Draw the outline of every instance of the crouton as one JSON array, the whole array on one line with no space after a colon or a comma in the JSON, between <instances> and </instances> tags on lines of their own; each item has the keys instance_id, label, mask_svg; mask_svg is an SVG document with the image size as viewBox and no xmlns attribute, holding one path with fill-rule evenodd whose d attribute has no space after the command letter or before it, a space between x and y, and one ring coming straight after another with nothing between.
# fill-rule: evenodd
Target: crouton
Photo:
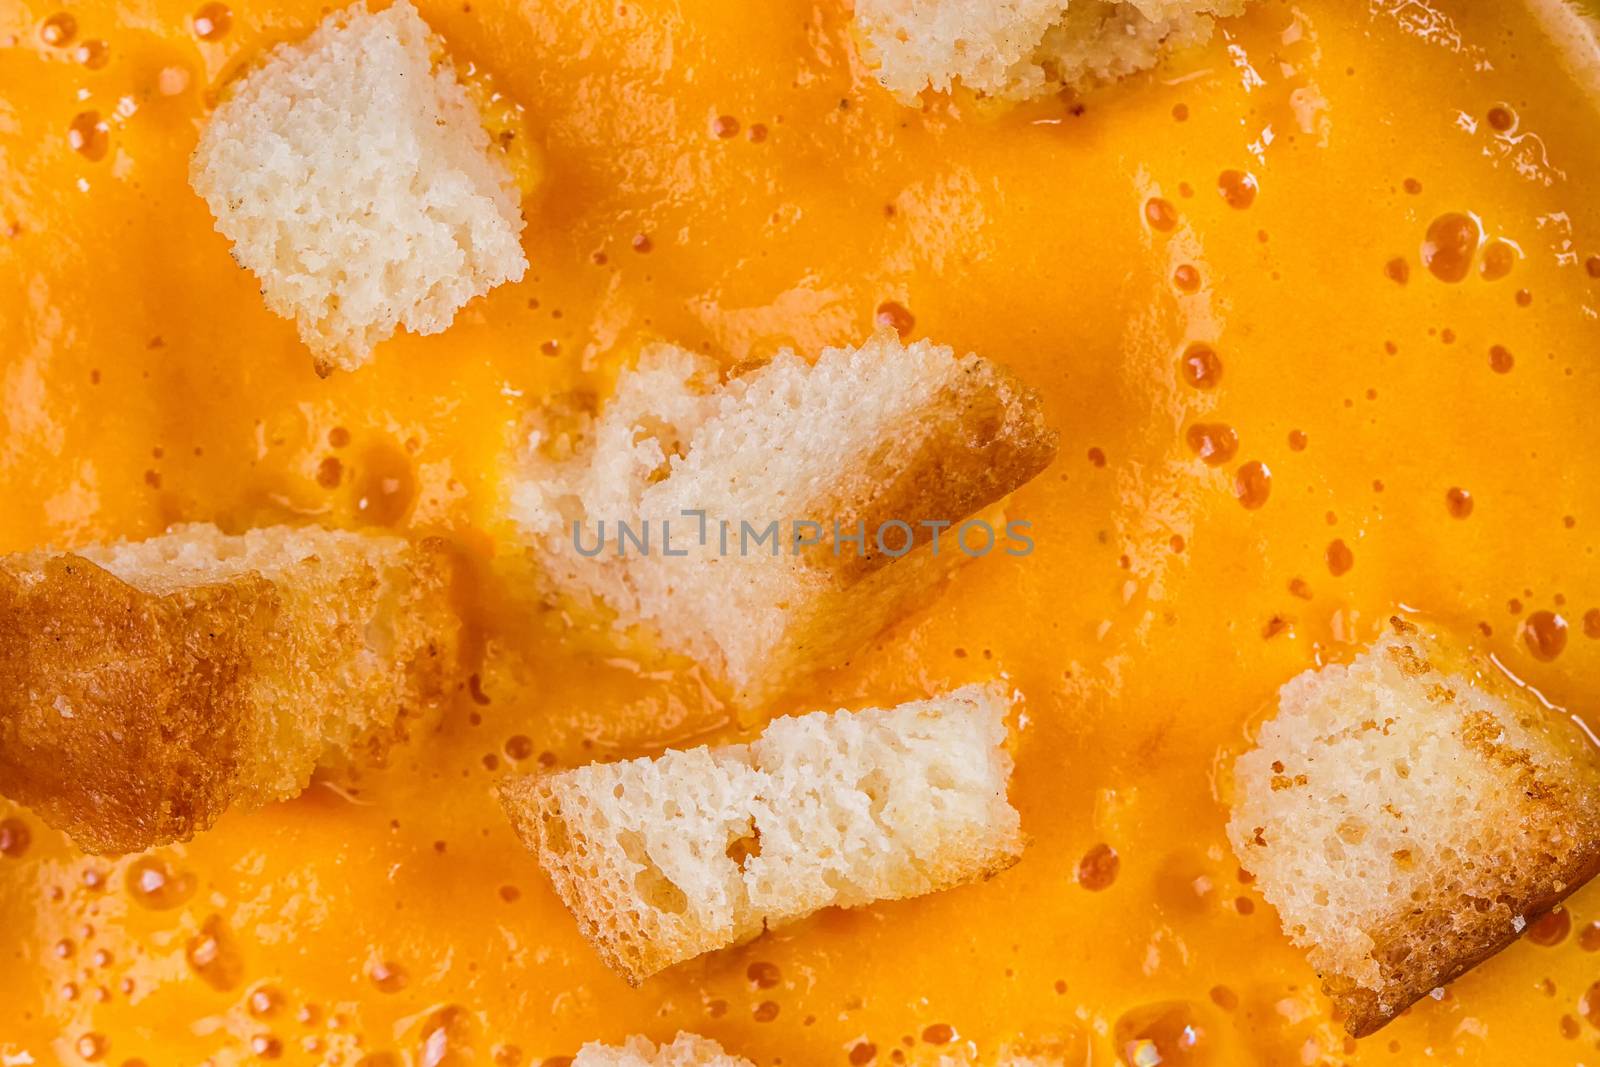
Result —
<instances>
[{"instance_id":1,"label":"crouton","mask_svg":"<svg viewBox=\"0 0 1600 1067\"><path fill-rule=\"evenodd\" d=\"M1369 1035L1419 998L1452 980L1511 942L1530 921L1579 887L1600 869L1600 760L1575 726L1499 676L1494 666L1397 617L1384 637L1349 663L1302 674L1282 688L1277 716L1263 727L1255 747L1237 759L1229 837L1243 867L1256 875L1262 895L1278 909L1287 936L1307 953L1354 1036Z\"/></svg>"},{"instance_id":2,"label":"crouton","mask_svg":"<svg viewBox=\"0 0 1600 1067\"><path fill-rule=\"evenodd\" d=\"M573 1061L572 1067L755 1067L749 1060L726 1053L716 1041L681 1031L671 1043L657 1046L646 1038L638 1036L629 1037L622 1046L610 1046L594 1043L585 1044Z\"/></svg>"},{"instance_id":3,"label":"crouton","mask_svg":"<svg viewBox=\"0 0 1600 1067\"><path fill-rule=\"evenodd\" d=\"M510 780L502 786L501 799L522 841L538 857L560 896L603 958L633 984L673 964L734 944L828 906L847 907L935 892L997 873L1017 861L1023 845L1018 815L1005 798L1012 762L1006 750L1005 702L995 690L971 685L943 697L883 710L824 712L775 720L750 744L667 752L660 756Z\"/></svg>"},{"instance_id":4,"label":"crouton","mask_svg":"<svg viewBox=\"0 0 1600 1067\"><path fill-rule=\"evenodd\" d=\"M910 103L925 89L945 91L958 84L980 95L1023 100L1059 90L1112 80L1153 67L1167 54L1208 41L1216 17L1239 14L1246 0L1115 0L856 0L855 11L859 36L880 81L895 95Z\"/></svg>"},{"instance_id":5,"label":"crouton","mask_svg":"<svg viewBox=\"0 0 1600 1067\"><path fill-rule=\"evenodd\" d=\"M249 808L295 795L306 786L315 767L380 753L395 734L403 710L418 710L441 695L447 683L457 626L446 602L449 560L440 542L409 543L397 537L276 526L230 537L209 525L190 525L150 540L0 557L0 792L32 809L91 853L127 853L191 837L231 806Z\"/></svg>"},{"instance_id":6,"label":"crouton","mask_svg":"<svg viewBox=\"0 0 1600 1067\"><path fill-rule=\"evenodd\" d=\"M937 587L939 579L969 555L1022 550L999 528L961 525L1037 474L1053 458L1056 443L1034 394L996 364L924 342L905 345L886 332L857 349L826 348L813 366L788 350L758 369L721 382L715 361L665 344L645 349L598 418L581 420L576 434L540 430L512 490L512 514L528 536L548 590L596 600L627 626L642 625L667 649L693 658L726 683L739 704L759 704L815 668L839 662ZM643 550L623 537L623 526L650 541Z\"/></svg>"},{"instance_id":7,"label":"crouton","mask_svg":"<svg viewBox=\"0 0 1600 1067\"><path fill-rule=\"evenodd\" d=\"M256 274L269 309L296 322L300 338L312 349L319 372L356 369L400 325L421 335L443 331L464 303L506 281L520 280L528 264L518 239L524 226L511 171L491 144L472 101L447 61L433 62L443 49L408 0L400 0L380 13L369 13L361 3L329 16L303 43L278 47L238 82L204 125L190 165L190 185L206 200L238 263Z\"/></svg>"}]
</instances>

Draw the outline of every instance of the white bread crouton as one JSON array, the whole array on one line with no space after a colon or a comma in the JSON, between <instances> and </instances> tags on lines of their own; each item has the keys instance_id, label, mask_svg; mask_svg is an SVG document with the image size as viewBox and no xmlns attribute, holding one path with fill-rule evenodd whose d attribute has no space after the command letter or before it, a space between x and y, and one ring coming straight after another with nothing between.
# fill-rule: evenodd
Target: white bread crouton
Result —
<instances>
[{"instance_id":1,"label":"white bread crouton","mask_svg":"<svg viewBox=\"0 0 1600 1067\"><path fill-rule=\"evenodd\" d=\"M1569 722L1497 675L1496 668L1397 618L1390 632L1351 662L1304 674L1282 687L1278 715L1262 728L1256 747L1237 759L1229 836L1243 868L1255 874L1263 896L1277 908L1288 936L1307 953L1354 1036L1371 1033L1419 998L1450 981L1512 941L1529 921L1578 888L1600 869L1600 762L1588 740Z\"/></svg>"},{"instance_id":2,"label":"white bread crouton","mask_svg":"<svg viewBox=\"0 0 1600 1067\"><path fill-rule=\"evenodd\" d=\"M509 780L502 787L501 800L525 845L536 854L558 892L602 957L633 984L675 963L739 942L827 906L851 906L930 893L992 875L1016 862L1023 846L1018 815L1005 798L1012 762L1006 750L1005 702L992 688L968 686L943 697L883 710L824 712L773 721L752 744L667 752L657 758L588 766L554 774Z\"/></svg>"},{"instance_id":3,"label":"white bread crouton","mask_svg":"<svg viewBox=\"0 0 1600 1067\"><path fill-rule=\"evenodd\" d=\"M442 47L408 0L399 0L383 12L369 14L363 2L331 15L302 43L279 46L237 83L203 128L190 167L190 184L208 204L238 263L256 273L269 309L295 321L321 372L357 369L400 324L421 335L444 330L464 303L508 280L520 280L528 264L518 238L524 226L510 168L491 146L474 104L445 59L433 64Z\"/></svg>"},{"instance_id":4,"label":"white bread crouton","mask_svg":"<svg viewBox=\"0 0 1600 1067\"><path fill-rule=\"evenodd\" d=\"M188 838L233 805L251 808L304 790L315 767L381 751L396 732L402 711L417 710L442 695L453 658L457 626L446 599L450 568L442 543L308 528L274 527L228 537L211 525L190 525L151 540L0 557L0 793L31 807L89 852L125 853Z\"/></svg>"},{"instance_id":5,"label":"white bread crouton","mask_svg":"<svg viewBox=\"0 0 1600 1067\"><path fill-rule=\"evenodd\" d=\"M1024 100L1068 87L1112 80L1153 67L1168 53L1207 42L1216 17L1239 14L1247 0L902 0L856 0L855 13L860 38L881 82L902 101L913 102L923 90L947 91L957 83L981 95Z\"/></svg>"},{"instance_id":6,"label":"white bread crouton","mask_svg":"<svg viewBox=\"0 0 1600 1067\"><path fill-rule=\"evenodd\" d=\"M692 657L729 685L740 704L757 704L816 668L840 661L933 590L950 569L968 557L957 543L960 524L1030 479L1050 462L1057 445L1034 394L998 365L924 342L905 345L886 332L857 349L826 348L813 366L787 350L757 369L722 382L715 361L665 344L646 349L597 418L581 420L577 434L541 430L512 490L512 513L530 539L548 590L596 598L625 625L644 624L667 649ZM618 553L619 522L653 536L649 551ZM799 520L816 523L811 548L792 538ZM597 557L578 552L577 541L591 548L602 531L608 543ZM989 545L976 527L967 539L976 552ZM929 521L948 524L935 545ZM766 545L755 538L775 523ZM847 540L865 529L864 543Z\"/></svg>"},{"instance_id":7,"label":"white bread crouton","mask_svg":"<svg viewBox=\"0 0 1600 1067\"><path fill-rule=\"evenodd\" d=\"M620 1046L609 1046L596 1043L586 1044L573 1060L572 1067L755 1067L749 1060L726 1053L720 1044L712 1040L681 1031L672 1042L658 1046L642 1036L631 1036Z\"/></svg>"}]
</instances>

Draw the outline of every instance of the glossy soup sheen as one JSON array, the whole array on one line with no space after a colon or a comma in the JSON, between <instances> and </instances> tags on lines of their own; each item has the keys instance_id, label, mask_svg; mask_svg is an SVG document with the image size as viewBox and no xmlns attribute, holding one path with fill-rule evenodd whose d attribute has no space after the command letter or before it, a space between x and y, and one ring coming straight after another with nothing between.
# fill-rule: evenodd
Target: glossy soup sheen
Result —
<instances>
[{"instance_id":1,"label":"glossy soup sheen","mask_svg":"<svg viewBox=\"0 0 1600 1067\"><path fill-rule=\"evenodd\" d=\"M1600 1057L1600 886L1374 1038L1350 1043L1226 845L1219 771L1288 677L1363 642L1401 606L1466 633L1551 704L1600 726L1600 201L1597 114L1531 16L1514 4L1265 0L1200 51L1109 90L1004 111L961 101L905 110L870 80L840 4L703 0L423 1L423 12L483 89L527 186L529 277L469 305L445 335L389 341L368 369L319 381L290 324L269 314L186 181L186 159L215 90L266 46L307 32L321 8L299 0L0 2L0 551L156 533L175 520L215 520L230 529L287 520L451 531L476 577L463 591L474 675L434 728L356 782L329 784L143 857L86 858L27 811L0 803L0 1062L560 1064L586 1040L696 1030L765 1065L915 1063L1024 1038L1098 1065L1154 1050L1165 1064L1574 1063ZM968 565L939 600L770 713L898 701L997 676L1018 693L1014 797L1032 841L1022 864L990 882L914 901L826 913L630 988L602 967L500 815L490 790L503 775L737 736L741 725L694 673L621 658L603 637L507 599L486 561L509 552L500 491L520 422L545 396L605 389L640 341L664 336L735 361L863 339L880 316L905 331L1008 362L1039 388L1063 440L1059 458L1008 509L1034 525L1035 554Z\"/></svg>"}]
</instances>

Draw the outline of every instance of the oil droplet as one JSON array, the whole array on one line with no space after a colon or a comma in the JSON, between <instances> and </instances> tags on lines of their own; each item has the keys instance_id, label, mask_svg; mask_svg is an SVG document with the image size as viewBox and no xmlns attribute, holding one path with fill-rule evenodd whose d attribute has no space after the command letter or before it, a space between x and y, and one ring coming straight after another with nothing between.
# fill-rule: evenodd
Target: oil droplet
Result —
<instances>
[{"instance_id":1,"label":"oil droplet","mask_svg":"<svg viewBox=\"0 0 1600 1067\"><path fill-rule=\"evenodd\" d=\"M719 115L712 122L712 133L719 138L726 139L736 136L740 128L740 124L735 117L727 115Z\"/></svg>"},{"instance_id":2,"label":"oil droplet","mask_svg":"<svg viewBox=\"0 0 1600 1067\"><path fill-rule=\"evenodd\" d=\"M110 51L108 44L104 40L96 39L90 39L81 43L74 51L74 57L78 63L87 68L96 70L105 67L109 61Z\"/></svg>"},{"instance_id":3,"label":"oil droplet","mask_svg":"<svg viewBox=\"0 0 1600 1067\"><path fill-rule=\"evenodd\" d=\"M1308 437L1306 433L1300 430L1291 430L1288 435L1288 444L1291 450L1297 452L1304 451L1308 443Z\"/></svg>"},{"instance_id":4,"label":"oil droplet","mask_svg":"<svg viewBox=\"0 0 1600 1067\"><path fill-rule=\"evenodd\" d=\"M39 33L42 42L52 47L63 47L72 41L77 31L77 22L71 14L64 12L58 12L45 19L40 26Z\"/></svg>"},{"instance_id":5,"label":"oil droplet","mask_svg":"<svg viewBox=\"0 0 1600 1067\"><path fill-rule=\"evenodd\" d=\"M1220 381L1222 373L1222 363L1216 351L1207 344L1197 343L1190 346L1185 352L1181 361L1182 372L1185 382L1194 388L1203 389L1213 389Z\"/></svg>"},{"instance_id":6,"label":"oil droplet","mask_svg":"<svg viewBox=\"0 0 1600 1067\"><path fill-rule=\"evenodd\" d=\"M1447 510L1452 517L1459 519L1465 519L1471 515L1474 507L1474 500L1470 492L1460 487L1451 487L1446 494L1446 502Z\"/></svg>"},{"instance_id":7,"label":"oil droplet","mask_svg":"<svg viewBox=\"0 0 1600 1067\"><path fill-rule=\"evenodd\" d=\"M1586 273L1592 278L1600 279L1600 255L1590 255L1585 262Z\"/></svg>"},{"instance_id":8,"label":"oil droplet","mask_svg":"<svg viewBox=\"0 0 1600 1067\"><path fill-rule=\"evenodd\" d=\"M1583 623L1585 636L1591 639L1600 639L1600 608L1588 610L1584 616ZM0 844L0 852L3 852L3 844Z\"/></svg>"},{"instance_id":9,"label":"oil droplet","mask_svg":"<svg viewBox=\"0 0 1600 1067\"><path fill-rule=\"evenodd\" d=\"M161 857L147 855L135 860L128 868L125 877L126 890L136 903L154 910L166 910L180 906L192 895L196 886L196 879L190 873L174 871Z\"/></svg>"},{"instance_id":10,"label":"oil droplet","mask_svg":"<svg viewBox=\"0 0 1600 1067\"><path fill-rule=\"evenodd\" d=\"M1514 295L1514 300L1518 307L1527 307L1531 305L1533 301L1533 295L1530 290L1524 289L1518 289Z\"/></svg>"},{"instance_id":11,"label":"oil droplet","mask_svg":"<svg viewBox=\"0 0 1600 1067\"><path fill-rule=\"evenodd\" d=\"M1567 623L1563 617L1550 611L1541 610L1528 615L1523 625L1524 641L1535 658L1547 662L1556 659L1565 648L1567 641Z\"/></svg>"},{"instance_id":12,"label":"oil droplet","mask_svg":"<svg viewBox=\"0 0 1600 1067\"><path fill-rule=\"evenodd\" d=\"M648 234L640 233L634 236L631 242L631 247L637 254L649 254L653 249L653 243Z\"/></svg>"},{"instance_id":13,"label":"oil droplet","mask_svg":"<svg viewBox=\"0 0 1600 1067\"><path fill-rule=\"evenodd\" d=\"M852 1047L847 1060L852 1067L865 1067L876 1059L878 1050L875 1045L862 1040Z\"/></svg>"},{"instance_id":14,"label":"oil droplet","mask_svg":"<svg viewBox=\"0 0 1600 1067\"><path fill-rule=\"evenodd\" d=\"M102 1035L93 1032L89 1032L80 1036L75 1043L75 1050L82 1059L92 1062L100 1060L108 1049L108 1043Z\"/></svg>"},{"instance_id":15,"label":"oil droplet","mask_svg":"<svg viewBox=\"0 0 1600 1067\"><path fill-rule=\"evenodd\" d=\"M401 966L391 961L378 961L369 968L369 977L374 986L381 992L394 993L403 989L408 983L408 976Z\"/></svg>"},{"instance_id":16,"label":"oil droplet","mask_svg":"<svg viewBox=\"0 0 1600 1067\"><path fill-rule=\"evenodd\" d=\"M1185 1002L1159 1002L1138 1007L1123 1015L1116 1023L1113 1031L1116 1050L1121 1061L1129 1067L1193 1067L1203 1062L1207 1040L1194 1007Z\"/></svg>"},{"instance_id":17,"label":"oil droplet","mask_svg":"<svg viewBox=\"0 0 1600 1067\"><path fill-rule=\"evenodd\" d=\"M1201 279L1198 270L1190 264L1181 264L1174 270L1173 283L1178 290L1185 293L1193 293L1199 290Z\"/></svg>"},{"instance_id":18,"label":"oil droplet","mask_svg":"<svg viewBox=\"0 0 1600 1067\"><path fill-rule=\"evenodd\" d=\"M1517 248L1508 241L1498 239L1488 243L1485 247L1479 269L1480 277L1487 281L1495 281L1506 277L1512 270L1518 258Z\"/></svg>"},{"instance_id":19,"label":"oil droplet","mask_svg":"<svg viewBox=\"0 0 1600 1067\"><path fill-rule=\"evenodd\" d=\"M752 1011L752 1017L755 1022L762 1023L770 1022L776 1019L780 1013L779 1005L772 1001L763 1001Z\"/></svg>"},{"instance_id":20,"label":"oil droplet","mask_svg":"<svg viewBox=\"0 0 1600 1067\"><path fill-rule=\"evenodd\" d=\"M231 10L224 4L214 2L203 5L193 16L192 24L195 35L204 41L214 41L223 37L231 27Z\"/></svg>"},{"instance_id":21,"label":"oil droplet","mask_svg":"<svg viewBox=\"0 0 1600 1067\"><path fill-rule=\"evenodd\" d=\"M1564 908L1548 912L1529 923L1525 933L1527 939L1540 946L1552 947L1562 942L1568 935L1571 925L1570 913Z\"/></svg>"},{"instance_id":22,"label":"oil droplet","mask_svg":"<svg viewBox=\"0 0 1600 1067\"><path fill-rule=\"evenodd\" d=\"M1144 204L1144 216L1147 223L1155 230L1164 232L1172 230L1176 226L1178 219L1177 211L1170 202L1160 197L1153 197Z\"/></svg>"},{"instance_id":23,"label":"oil droplet","mask_svg":"<svg viewBox=\"0 0 1600 1067\"><path fill-rule=\"evenodd\" d=\"M31 834L26 824L17 818L7 818L0 821L0 856L16 859L25 854L31 842Z\"/></svg>"},{"instance_id":24,"label":"oil droplet","mask_svg":"<svg viewBox=\"0 0 1600 1067\"><path fill-rule=\"evenodd\" d=\"M954 1028L944 1023L936 1023L925 1027L921 1034L923 1042L934 1045L946 1045L956 1038Z\"/></svg>"},{"instance_id":25,"label":"oil droplet","mask_svg":"<svg viewBox=\"0 0 1600 1067\"><path fill-rule=\"evenodd\" d=\"M320 462L317 470L316 479L319 486L328 489L333 489L338 487L342 479L342 463L337 457L327 456Z\"/></svg>"},{"instance_id":26,"label":"oil droplet","mask_svg":"<svg viewBox=\"0 0 1600 1067\"><path fill-rule=\"evenodd\" d=\"M1257 182L1254 176L1246 172L1231 169L1222 171L1218 180L1218 191L1230 207L1237 209L1246 209L1254 202L1258 189Z\"/></svg>"},{"instance_id":27,"label":"oil droplet","mask_svg":"<svg viewBox=\"0 0 1600 1067\"><path fill-rule=\"evenodd\" d=\"M1099 843L1088 850L1079 862L1076 875L1078 884L1091 891L1101 891L1113 884L1120 868L1120 858L1113 848L1104 843Z\"/></svg>"},{"instance_id":28,"label":"oil droplet","mask_svg":"<svg viewBox=\"0 0 1600 1067\"><path fill-rule=\"evenodd\" d=\"M192 969L208 984L220 991L228 991L237 987L243 977L244 970L242 958L229 930L220 916L213 914L206 919L199 934L189 940L186 950L186 957Z\"/></svg>"},{"instance_id":29,"label":"oil droplet","mask_svg":"<svg viewBox=\"0 0 1600 1067\"><path fill-rule=\"evenodd\" d=\"M1580 999L1579 1010L1593 1026L1600 1027L1600 982L1596 982L1588 989Z\"/></svg>"},{"instance_id":30,"label":"oil droplet","mask_svg":"<svg viewBox=\"0 0 1600 1067\"><path fill-rule=\"evenodd\" d=\"M1590 922L1583 927L1578 936L1577 943L1582 950L1589 952L1600 951L1600 922Z\"/></svg>"},{"instance_id":31,"label":"oil droplet","mask_svg":"<svg viewBox=\"0 0 1600 1067\"><path fill-rule=\"evenodd\" d=\"M1490 368L1496 373L1503 374L1509 373L1513 369L1515 361L1511 352L1503 346L1498 344L1491 346L1489 353Z\"/></svg>"},{"instance_id":32,"label":"oil droplet","mask_svg":"<svg viewBox=\"0 0 1600 1067\"><path fill-rule=\"evenodd\" d=\"M175 96L185 91L189 86L191 79L189 71L181 66L169 66L161 69L157 76L157 89L163 96Z\"/></svg>"},{"instance_id":33,"label":"oil droplet","mask_svg":"<svg viewBox=\"0 0 1600 1067\"><path fill-rule=\"evenodd\" d=\"M423 1067L462 1067L473 1062L472 1044L474 1037L471 1015L459 1005L447 1005L431 1014L422 1026L421 1055L420 1060Z\"/></svg>"},{"instance_id":34,"label":"oil droplet","mask_svg":"<svg viewBox=\"0 0 1600 1067\"><path fill-rule=\"evenodd\" d=\"M279 1012L284 1004L284 996L272 986L261 986L251 992L247 1000L247 1007L251 1016L257 1019L267 1019Z\"/></svg>"},{"instance_id":35,"label":"oil droplet","mask_svg":"<svg viewBox=\"0 0 1600 1067\"><path fill-rule=\"evenodd\" d=\"M913 328L915 320L911 312L901 304L893 301L884 301L878 305L875 314L875 321L878 326L892 328L902 340L909 336Z\"/></svg>"},{"instance_id":36,"label":"oil droplet","mask_svg":"<svg viewBox=\"0 0 1600 1067\"><path fill-rule=\"evenodd\" d=\"M759 989L770 989L778 985L781 980L781 972L778 966L769 962L758 961L750 964L747 969L747 979Z\"/></svg>"},{"instance_id":37,"label":"oil droplet","mask_svg":"<svg viewBox=\"0 0 1600 1067\"><path fill-rule=\"evenodd\" d=\"M1391 280L1401 285L1407 284L1409 277L1409 265L1403 257L1394 257L1385 264L1385 275Z\"/></svg>"},{"instance_id":38,"label":"oil droplet","mask_svg":"<svg viewBox=\"0 0 1600 1067\"><path fill-rule=\"evenodd\" d=\"M70 147L90 161L98 161L104 157L109 147L109 127L101 118L98 112L91 110L77 114L69 124L67 136Z\"/></svg>"},{"instance_id":39,"label":"oil droplet","mask_svg":"<svg viewBox=\"0 0 1600 1067\"><path fill-rule=\"evenodd\" d=\"M371 525L394 526L402 523L410 512L416 493L415 475L409 458L397 448L379 445L369 449L358 469L355 505L358 519Z\"/></svg>"},{"instance_id":40,"label":"oil droplet","mask_svg":"<svg viewBox=\"0 0 1600 1067\"><path fill-rule=\"evenodd\" d=\"M1333 576L1338 577L1346 573L1353 567L1354 561L1353 552L1342 539L1336 539L1327 546L1325 553L1325 557L1328 570Z\"/></svg>"},{"instance_id":41,"label":"oil droplet","mask_svg":"<svg viewBox=\"0 0 1600 1067\"><path fill-rule=\"evenodd\" d=\"M1469 215L1458 213L1447 213L1436 218L1428 227L1421 249L1421 261L1435 277L1448 283L1461 282L1469 272L1481 238L1481 230L1476 219Z\"/></svg>"},{"instance_id":42,"label":"oil droplet","mask_svg":"<svg viewBox=\"0 0 1600 1067\"><path fill-rule=\"evenodd\" d=\"M1271 490L1271 473L1266 464L1260 461L1250 461L1241 466L1235 474L1235 496L1243 507L1252 510L1262 507L1268 500Z\"/></svg>"},{"instance_id":43,"label":"oil droplet","mask_svg":"<svg viewBox=\"0 0 1600 1067\"><path fill-rule=\"evenodd\" d=\"M1421 182L1414 178L1406 178L1403 183L1404 190L1410 195L1416 195L1420 194L1422 190L1422 186Z\"/></svg>"},{"instance_id":44,"label":"oil droplet","mask_svg":"<svg viewBox=\"0 0 1600 1067\"><path fill-rule=\"evenodd\" d=\"M1498 105L1489 109L1486 117L1488 125L1497 132L1506 132L1512 129L1515 124L1515 115L1508 107Z\"/></svg>"},{"instance_id":45,"label":"oil droplet","mask_svg":"<svg viewBox=\"0 0 1600 1067\"><path fill-rule=\"evenodd\" d=\"M1186 434L1188 445L1202 461L1211 466L1221 466L1230 461L1238 450L1238 438L1236 432L1227 424L1197 423L1190 426Z\"/></svg>"},{"instance_id":46,"label":"oil droplet","mask_svg":"<svg viewBox=\"0 0 1600 1067\"><path fill-rule=\"evenodd\" d=\"M283 1049L282 1042L275 1036L271 1034L258 1034L251 1037L250 1045L252 1053L262 1059L273 1060L281 1057Z\"/></svg>"},{"instance_id":47,"label":"oil droplet","mask_svg":"<svg viewBox=\"0 0 1600 1067\"><path fill-rule=\"evenodd\" d=\"M524 735L514 735L505 742L504 750L507 756L514 761L521 761L530 758L534 751L534 745L530 738Z\"/></svg>"}]
</instances>

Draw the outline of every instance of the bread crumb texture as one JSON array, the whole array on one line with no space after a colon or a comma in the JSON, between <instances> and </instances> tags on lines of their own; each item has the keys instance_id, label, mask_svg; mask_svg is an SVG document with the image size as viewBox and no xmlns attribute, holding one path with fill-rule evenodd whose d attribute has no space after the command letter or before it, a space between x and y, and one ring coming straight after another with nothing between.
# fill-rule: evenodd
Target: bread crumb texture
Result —
<instances>
[{"instance_id":1,"label":"bread crumb texture","mask_svg":"<svg viewBox=\"0 0 1600 1067\"><path fill-rule=\"evenodd\" d=\"M1407 621L1393 619L1390 632L1351 662L1305 673L1282 687L1278 715L1263 726L1256 747L1236 760L1229 837L1243 867L1256 875L1261 892L1278 910L1287 935L1308 954L1353 1035L1370 1034L1412 1003L1507 945L1535 917L1578 888L1600 868L1600 766L1589 740L1568 721L1498 675L1494 666Z\"/></svg>"},{"instance_id":2,"label":"bread crumb texture","mask_svg":"<svg viewBox=\"0 0 1600 1067\"><path fill-rule=\"evenodd\" d=\"M995 363L922 341L905 346L886 331L858 348L826 348L813 365L786 350L766 365L724 381L714 360L666 344L645 349L598 416L548 420L537 429L510 495L512 515L528 537L549 590L597 603L626 626L643 624L666 648L693 658L731 686L739 703L756 704L785 689L811 669L836 663L932 592L952 567L970 556L957 547L958 526L1029 480L1052 460L1057 445L1035 394ZM621 523L654 539L645 549L618 553ZM821 539L805 549L792 536L799 520L817 523L800 534ZM592 547L605 532L604 551L588 557L575 544ZM774 521L779 525L770 542L753 540ZM948 523L936 547L929 522ZM848 542L851 530L866 530L863 542Z\"/></svg>"},{"instance_id":3,"label":"bread crumb texture","mask_svg":"<svg viewBox=\"0 0 1600 1067\"><path fill-rule=\"evenodd\" d=\"M256 274L269 309L294 321L322 371L358 368L399 325L421 335L445 330L462 304L504 282L519 280L528 266L519 238L524 225L511 171L491 143L468 93L442 56L443 47L407 0L375 14L358 4L328 16L304 42L277 47L235 85L204 126L190 165L190 184L207 202L238 263Z\"/></svg>"},{"instance_id":4,"label":"bread crumb texture","mask_svg":"<svg viewBox=\"0 0 1600 1067\"><path fill-rule=\"evenodd\" d=\"M550 775L511 779L502 788L502 800L522 840L538 857L562 899L605 960L635 984L668 966L738 942L827 906L848 907L930 893L994 874L1016 862L1023 847L1018 814L1005 797L1012 764L1006 749L1005 701L993 688L969 686L940 698L883 709L815 714L774 720L752 744L667 752L657 758L594 765Z\"/></svg>"},{"instance_id":5,"label":"bread crumb texture","mask_svg":"<svg viewBox=\"0 0 1600 1067\"><path fill-rule=\"evenodd\" d=\"M90 853L126 853L188 838L232 806L253 807L303 791L316 767L378 757L403 728L402 716L437 701L449 682L458 626L446 600L451 567L443 543L309 528L271 527L232 537L209 525L189 525L150 540L0 557L0 793L28 806Z\"/></svg>"},{"instance_id":6,"label":"bread crumb texture","mask_svg":"<svg viewBox=\"0 0 1600 1067\"><path fill-rule=\"evenodd\" d=\"M585 1044L573 1061L573 1067L755 1067L749 1060L726 1053L718 1042L692 1034L680 1032L672 1042L657 1046L645 1037L631 1036L620 1046L609 1046L595 1043Z\"/></svg>"},{"instance_id":7,"label":"bread crumb texture","mask_svg":"<svg viewBox=\"0 0 1600 1067\"><path fill-rule=\"evenodd\" d=\"M1168 53L1207 42L1217 17L1240 14L1246 0L1005 0L857 0L855 7L859 37L880 81L893 93L910 103L925 89L945 91L958 84L981 95L1023 100L1058 90L1112 80L1153 67Z\"/></svg>"}]
</instances>

